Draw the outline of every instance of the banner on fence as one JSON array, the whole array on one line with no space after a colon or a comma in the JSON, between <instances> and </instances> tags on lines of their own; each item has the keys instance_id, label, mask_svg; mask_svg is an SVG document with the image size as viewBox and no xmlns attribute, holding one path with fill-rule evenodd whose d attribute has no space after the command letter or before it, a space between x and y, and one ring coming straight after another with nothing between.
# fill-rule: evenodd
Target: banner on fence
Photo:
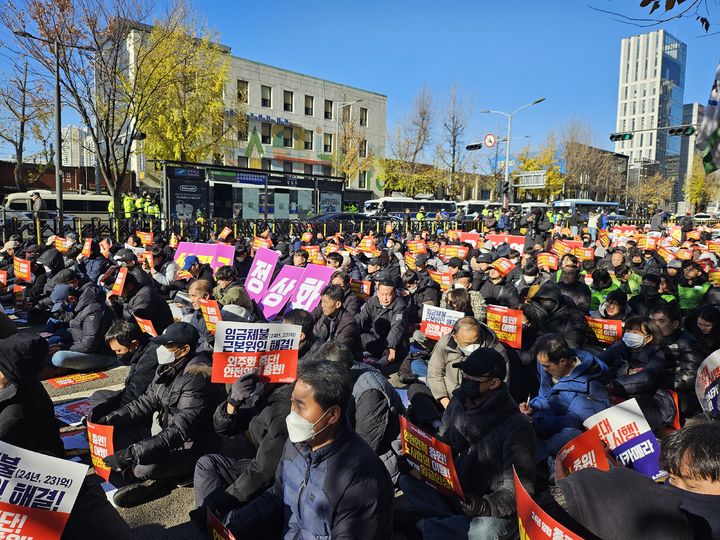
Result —
<instances>
[{"instance_id":1,"label":"banner on fence","mask_svg":"<svg viewBox=\"0 0 720 540\"><path fill-rule=\"evenodd\" d=\"M485 236L486 240L491 242L492 245L496 248L504 243L508 245L512 249L517 250L521 255L524 253L525 243L525 237L518 235L496 234L486 234Z\"/></svg>"},{"instance_id":2,"label":"banner on fence","mask_svg":"<svg viewBox=\"0 0 720 540\"><path fill-rule=\"evenodd\" d=\"M296 374L301 327L296 325L261 323L246 323L219 321L216 328L211 381L218 383L230 383L250 372L257 372L259 376L269 382L285 383L294 382Z\"/></svg>"}]
</instances>

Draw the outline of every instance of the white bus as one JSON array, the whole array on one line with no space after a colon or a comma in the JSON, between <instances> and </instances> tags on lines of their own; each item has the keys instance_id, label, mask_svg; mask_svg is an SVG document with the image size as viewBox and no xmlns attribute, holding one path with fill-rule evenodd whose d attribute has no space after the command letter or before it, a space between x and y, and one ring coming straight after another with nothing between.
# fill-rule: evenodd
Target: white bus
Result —
<instances>
[{"instance_id":1,"label":"white bus","mask_svg":"<svg viewBox=\"0 0 720 540\"><path fill-rule=\"evenodd\" d=\"M410 214L414 218L422 206L425 211L425 217L428 219L433 219L436 213L443 211L448 214L448 219L452 219L456 216L457 207L455 202L450 200L418 199L406 197L382 197L377 199L367 200L364 204L364 214L369 215L384 214L402 217L406 208L410 210Z\"/></svg>"},{"instance_id":2,"label":"white bus","mask_svg":"<svg viewBox=\"0 0 720 540\"><path fill-rule=\"evenodd\" d=\"M491 212L501 209L504 206L498 202L486 200L466 200L457 204L458 208L463 210L465 216L465 220L470 221L474 221L480 218L483 210L487 209ZM509 208L514 208L519 212L521 209L521 205L517 203L511 203Z\"/></svg>"},{"instance_id":3,"label":"white bus","mask_svg":"<svg viewBox=\"0 0 720 540\"><path fill-rule=\"evenodd\" d=\"M566 199L562 200L556 200L551 203L553 210L558 210L572 214L579 209L583 219L587 219L590 211L604 210L607 214L618 214L619 206L618 202L595 201L588 199Z\"/></svg>"},{"instance_id":4,"label":"white bus","mask_svg":"<svg viewBox=\"0 0 720 540\"><path fill-rule=\"evenodd\" d=\"M108 205L111 199L110 195L97 195L93 193L80 193L63 192L63 210L65 214L85 219L96 218L108 218ZM7 194L2 205L11 210L22 212L32 212L31 194L37 192L45 203L49 218L54 216L57 210L55 193L48 190L32 190L25 192Z\"/></svg>"}]
</instances>

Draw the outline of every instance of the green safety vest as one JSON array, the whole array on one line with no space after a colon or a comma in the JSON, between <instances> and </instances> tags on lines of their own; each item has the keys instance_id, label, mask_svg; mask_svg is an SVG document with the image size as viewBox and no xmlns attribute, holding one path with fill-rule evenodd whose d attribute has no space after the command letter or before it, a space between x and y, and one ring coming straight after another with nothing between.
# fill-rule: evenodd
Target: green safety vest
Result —
<instances>
[{"instance_id":1,"label":"green safety vest","mask_svg":"<svg viewBox=\"0 0 720 540\"><path fill-rule=\"evenodd\" d=\"M678 286L679 300L679 306L681 310L688 311L697 308L701 303L703 297L711 285L708 281L704 283L690 287L680 285Z\"/></svg>"},{"instance_id":2,"label":"green safety vest","mask_svg":"<svg viewBox=\"0 0 720 540\"><path fill-rule=\"evenodd\" d=\"M608 294L613 291L618 289L619 287L614 281L611 286L603 290L591 289L591 299L590 310L593 311L598 310L600 306L605 300Z\"/></svg>"},{"instance_id":3,"label":"green safety vest","mask_svg":"<svg viewBox=\"0 0 720 540\"><path fill-rule=\"evenodd\" d=\"M613 276L613 282L618 285L618 287L623 289L627 293L629 298L639 293L642 281L642 277L634 273L633 272L630 278L627 283L627 288L623 287L623 283L617 278Z\"/></svg>"},{"instance_id":4,"label":"green safety vest","mask_svg":"<svg viewBox=\"0 0 720 540\"><path fill-rule=\"evenodd\" d=\"M672 294L664 294L660 296L662 297L661 298L667 302L670 303L674 302L678 300L676 296Z\"/></svg>"},{"instance_id":5,"label":"green safety vest","mask_svg":"<svg viewBox=\"0 0 720 540\"><path fill-rule=\"evenodd\" d=\"M423 213L422 212L418 212L416 215L416 220L421 221L425 219L425 217Z\"/></svg>"},{"instance_id":6,"label":"green safety vest","mask_svg":"<svg viewBox=\"0 0 720 540\"><path fill-rule=\"evenodd\" d=\"M156 203L151 202L145 206L145 210L148 215L156 217L159 217L160 213L159 205Z\"/></svg>"},{"instance_id":7,"label":"green safety vest","mask_svg":"<svg viewBox=\"0 0 720 540\"><path fill-rule=\"evenodd\" d=\"M108 207L107 207L109 215L114 213L114 199L111 199L108 204Z\"/></svg>"},{"instance_id":8,"label":"green safety vest","mask_svg":"<svg viewBox=\"0 0 720 540\"><path fill-rule=\"evenodd\" d=\"M135 210L135 202L133 198L129 196L125 196L123 199L123 203L124 217L127 218L133 217L131 215Z\"/></svg>"}]
</instances>

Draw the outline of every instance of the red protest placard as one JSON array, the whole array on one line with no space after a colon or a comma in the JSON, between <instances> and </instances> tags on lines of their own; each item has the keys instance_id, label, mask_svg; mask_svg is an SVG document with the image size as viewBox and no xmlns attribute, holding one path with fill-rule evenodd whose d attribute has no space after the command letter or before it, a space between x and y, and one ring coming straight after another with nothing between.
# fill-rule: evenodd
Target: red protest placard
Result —
<instances>
[{"instance_id":1,"label":"red protest placard","mask_svg":"<svg viewBox=\"0 0 720 540\"><path fill-rule=\"evenodd\" d=\"M124 286L128 271L127 267L121 267L118 271L115 281L111 289L111 294L119 296L123 293Z\"/></svg>"},{"instance_id":2,"label":"red protest placard","mask_svg":"<svg viewBox=\"0 0 720 540\"><path fill-rule=\"evenodd\" d=\"M513 262L506 258L499 258L490 265L493 268L499 272L502 277L507 276L516 266Z\"/></svg>"},{"instance_id":3,"label":"red protest placard","mask_svg":"<svg viewBox=\"0 0 720 540\"><path fill-rule=\"evenodd\" d=\"M551 251L561 257L567 254L572 253L573 248L564 241L560 240L555 240L552 245Z\"/></svg>"},{"instance_id":4,"label":"red protest placard","mask_svg":"<svg viewBox=\"0 0 720 540\"><path fill-rule=\"evenodd\" d=\"M603 229L599 231L598 235L598 239L603 247L608 248L610 245L610 239L607 230Z\"/></svg>"},{"instance_id":5,"label":"red protest placard","mask_svg":"<svg viewBox=\"0 0 720 540\"><path fill-rule=\"evenodd\" d=\"M70 246L70 240L62 237L56 236L54 240L54 247L62 254L66 254Z\"/></svg>"},{"instance_id":6,"label":"red protest placard","mask_svg":"<svg viewBox=\"0 0 720 540\"><path fill-rule=\"evenodd\" d=\"M567 443L558 453L556 459L556 478L563 478L579 470L587 468L595 468L606 471L610 469L610 462L608 458L606 450L600 438L598 426L593 426L592 428L582 433Z\"/></svg>"},{"instance_id":7,"label":"red protest placard","mask_svg":"<svg viewBox=\"0 0 720 540\"><path fill-rule=\"evenodd\" d=\"M14 257L14 273L16 279L28 282L32 281L31 270L31 262L28 260Z\"/></svg>"},{"instance_id":8,"label":"red protest placard","mask_svg":"<svg viewBox=\"0 0 720 540\"><path fill-rule=\"evenodd\" d=\"M204 320L208 330L214 335L216 331L216 323L222 320L220 311L220 307L217 301L212 299L200 299L199 302Z\"/></svg>"},{"instance_id":9,"label":"red protest placard","mask_svg":"<svg viewBox=\"0 0 720 540\"><path fill-rule=\"evenodd\" d=\"M460 232L458 236L461 243L467 243L473 246L475 249L480 241L480 234L476 233Z\"/></svg>"},{"instance_id":10,"label":"red protest placard","mask_svg":"<svg viewBox=\"0 0 720 540\"><path fill-rule=\"evenodd\" d=\"M264 381L284 383L292 382L296 379L298 354L301 328L296 325L256 323L246 323L218 321L216 325L216 336L214 346L211 382L231 383L247 373L256 372Z\"/></svg>"},{"instance_id":11,"label":"red protest placard","mask_svg":"<svg viewBox=\"0 0 720 540\"><path fill-rule=\"evenodd\" d=\"M448 262L452 257L457 257L463 260L468 256L469 250L466 246L458 245L446 245L441 246L438 252L438 257L444 262Z\"/></svg>"},{"instance_id":12,"label":"red protest placard","mask_svg":"<svg viewBox=\"0 0 720 540\"><path fill-rule=\"evenodd\" d=\"M7 271L5 270L0 270L0 284L4 285L2 286L7 286Z\"/></svg>"},{"instance_id":13,"label":"red protest placard","mask_svg":"<svg viewBox=\"0 0 720 540\"><path fill-rule=\"evenodd\" d=\"M706 244L709 251L716 254L720 255L720 240L709 240Z\"/></svg>"},{"instance_id":14,"label":"red protest placard","mask_svg":"<svg viewBox=\"0 0 720 540\"><path fill-rule=\"evenodd\" d=\"M440 272L432 270L428 270L428 273L432 280L439 284L442 291L449 290L451 287L453 282L452 275L448 272Z\"/></svg>"},{"instance_id":15,"label":"red protest placard","mask_svg":"<svg viewBox=\"0 0 720 540\"><path fill-rule=\"evenodd\" d=\"M142 331L154 337L158 337L158 333L155 328L151 320L147 319L141 318L135 315L134 317Z\"/></svg>"},{"instance_id":16,"label":"red protest placard","mask_svg":"<svg viewBox=\"0 0 720 540\"><path fill-rule=\"evenodd\" d=\"M582 540L582 538L572 532L547 514L530 496L518 477L513 467L517 513L520 539L523 540L537 540L546 539L553 540L557 539L568 540Z\"/></svg>"},{"instance_id":17,"label":"red protest placard","mask_svg":"<svg viewBox=\"0 0 720 540\"><path fill-rule=\"evenodd\" d=\"M367 280L358 280L350 279L350 286L356 296L362 300L367 300L371 293L371 281Z\"/></svg>"},{"instance_id":18,"label":"red protest placard","mask_svg":"<svg viewBox=\"0 0 720 540\"><path fill-rule=\"evenodd\" d=\"M423 254L427 254L427 248L424 240L418 241L409 241L406 243L408 250L412 255Z\"/></svg>"},{"instance_id":19,"label":"red protest placard","mask_svg":"<svg viewBox=\"0 0 720 540\"><path fill-rule=\"evenodd\" d=\"M374 237L368 236L363 237L358 245L358 251L374 254L378 251L375 245Z\"/></svg>"},{"instance_id":20,"label":"red protest placard","mask_svg":"<svg viewBox=\"0 0 720 540\"><path fill-rule=\"evenodd\" d=\"M320 246L316 245L311 245L309 246L301 246L301 250L308 252L309 257L308 261L313 264L325 265L325 261L321 254L320 250Z\"/></svg>"},{"instance_id":21,"label":"red protest placard","mask_svg":"<svg viewBox=\"0 0 720 540\"><path fill-rule=\"evenodd\" d=\"M637 241L637 247L641 250L656 250L657 246L657 238L649 236L640 236Z\"/></svg>"},{"instance_id":22,"label":"red protest placard","mask_svg":"<svg viewBox=\"0 0 720 540\"><path fill-rule=\"evenodd\" d=\"M252 244L252 248L253 254L259 247L264 247L272 250L272 240L256 236L253 240Z\"/></svg>"},{"instance_id":23,"label":"red protest placard","mask_svg":"<svg viewBox=\"0 0 720 540\"><path fill-rule=\"evenodd\" d=\"M449 446L426 433L407 420L404 416L400 416L402 451L411 467L418 472L423 480L433 487L446 494L453 492L463 499L463 492L459 482L452 458L452 452Z\"/></svg>"},{"instance_id":24,"label":"red protest placard","mask_svg":"<svg viewBox=\"0 0 720 540\"><path fill-rule=\"evenodd\" d=\"M224 240L234 231L229 227L224 227L218 236L219 240Z\"/></svg>"},{"instance_id":25,"label":"red protest placard","mask_svg":"<svg viewBox=\"0 0 720 540\"><path fill-rule=\"evenodd\" d=\"M406 252L404 256L404 260L406 265L409 270L415 271L417 267L416 263L415 258L410 252Z\"/></svg>"},{"instance_id":26,"label":"red protest placard","mask_svg":"<svg viewBox=\"0 0 720 540\"><path fill-rule=\"evenodd\" d=\"M559 259L557 255L550 253L539 253L537 256L537 264L539 268L547 268L551 270L557 270L559 263Z\"/></svg>"},{"instance_id":27,"label":"red protest placard","mask_svg":"<svg viewBox=\"0 0 720 540\"><path fill-rule=\"evenodd\" d=\"M81 255L86 258L90 257L91 253L92 242L92 238L86 238L84 242L82 252L81 250Z\"/></svg>"},{"instance_id":28,"label":"red protest placard","mask_svg":"<svg viewBox=\"0 0 720 540\"><path fill-rule=\"evenodd\" d=\"M142 246L150 246L153 244L154 236L154 232L147 232L136 230L136 235L140 238Z\"/></svg>"},{"instance_id":29,"label":"red protest placard","mask_svg":"<svg viewBox=\"0 0 720 540\"><path fill-rule=\"evenodd\" d=\"M208 507L207 512L207 528L208 538L211 540L235 540L235 538L232 534L218 519Z\"/></svg>"},{"instance_id":30,"label":"red protest placard","mask_svg":"<svg viewBox=\"0 0 720 540\"><path fill-rule=\"evenodd\" d=\"M25 306L25 302L26 286L22 285L13 285L13 291L14 307L17 309L23 309Z\"/></svg>"},{"instance_id":31,"label":"red protest placard","mask_svg":"<svg viewBox=\"0 0 720 540\"><path fill-rule=\"evenodd\" d=\"M605 344L611 344L621 339L623 334L622 321L616 320L610 320L586 316L586 319L591 330L599 342Z\"/></svg>"},{"instance_id":32,"label":"red protest placard","mask_svg":"<svg viewBox=\"0 0 720 540\"><path fill-rule=\"evenodd\" d=\"M423 306L420 330L428 339L438 340L445 335L451 332L456 321L465 316L463 312L456 311L432 306L425 304Z\"/></svg>"},{"instance_id":33,"label":"red protest placard","mask_svg":"<svg viewBox=\"0 0 720 540\"><path fill-rule=\"evenodd\" d=\"M720 269L715 269L717 270L709 270L708 273L708 280L716 287L720 287Z\"/></svg>"},{"instance_id":34,"label":"red protest placard","mask_svg":"<svg viewBox=\"0 0 720 540\"><path fill-rule=\"evenodd\" d=\"M487 305L487 325L494 331L497 336L498 340L515 349L520 349L522 342L522 311L501 306L491 305Z\"/></svg>"},{"instance_id":35,"label":"red protest placard","mask_svg":"<svg viewBox=\"0 0 720 540\"><path fill-rule=\"evenodd\" d=\"M178 246L179 242L179 240L175 233L173 232L170 237L169 243L170 247L175 248Z\"/></svg>"},{"instance_id":36,"label":"red protest placard","mask_svg":"<svg viewBox=\"0 0 720 540\"><path fill-rule=\"evenodd\" d=\"M106 378L107 374L100 372L94 373L80 373L72 374L47 380L48 383L55 388L62 388L92 381Z\"/></svg>"},{"instance_id":37,"label":"red protest placard","mask_svg":"<svg viewBox=\"0 0 720 540\"><path fill-rule=\"evenodd\" d=\"M102 425L87 422L88 436L88 440L90 451L92 464L95 469L96 473L107 481L110 475L111 469L104 464L103 460L108 456L114 454L113 437L114 426Z\"/></svg>"},{"instance_id":38,"label":"red protest placard","mask_svg":"<svg viewBox=\"0 0 720 540\"><path fill-rule=\"evenodd\" d=\"M109 258L110 256L110 250L111 244L109 240L107 239L103 239L99 244L100 249L101 253L105 258Z\"/></svg>"},{"instance_id":39,"label":"red protest placard","mask_svg":"<svg viewBox=\"0 0 720 540\"><path fill-rule=\"evenodd\" d=\"M496 234L488 234L484 237L496 248L501 245L506 243L512 249L517 250L520 254L524 254L525 241L525 237L518 235Z\"/></svg>"},{"instance_id":40,"label":"red protest placard","mask_svg":"<svg viewBox=\"0 0 720 540\"><path fill-rule=\"evenodd\" d=\"M572 250L572 254L576 256L580 261L594 261L594 248L576 247Z\"/></svg>"},{"instance_id":41,"label":"red protest placard","mask_svg":"<svg viewBox=\"0 0 720 540\"><path fill-rule=\"evenodd\" d=\"M301 241L304 242L308 242L312 241L313 237L313 236L312 232L304 232L301 237Z\"/></svg>"}]
</instances>

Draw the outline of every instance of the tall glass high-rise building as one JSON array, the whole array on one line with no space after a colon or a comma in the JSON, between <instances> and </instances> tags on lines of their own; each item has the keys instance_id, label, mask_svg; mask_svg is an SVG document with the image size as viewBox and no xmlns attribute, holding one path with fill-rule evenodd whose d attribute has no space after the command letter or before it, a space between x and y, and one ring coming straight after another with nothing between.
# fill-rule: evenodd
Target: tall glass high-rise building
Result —
<instances>
[{"instance_id":1,"label":"tall glass high-rise building","mask_svg":"<svg viewBox=\"0 0 720 540\"><path fill-rule=\"evenodd\" d=\"M621 45L616 132L638 131L631 140L615 142L615 152L629 156L629 182L631 187L640 180L657 172L675 180L674 201L682 198L682 176L680 164L681 141L679 136L670 136L666 130L656 130L660 128L682 124L686 55L686 45L663 29L623 39Z\"/></svg>"}]
</instances>

